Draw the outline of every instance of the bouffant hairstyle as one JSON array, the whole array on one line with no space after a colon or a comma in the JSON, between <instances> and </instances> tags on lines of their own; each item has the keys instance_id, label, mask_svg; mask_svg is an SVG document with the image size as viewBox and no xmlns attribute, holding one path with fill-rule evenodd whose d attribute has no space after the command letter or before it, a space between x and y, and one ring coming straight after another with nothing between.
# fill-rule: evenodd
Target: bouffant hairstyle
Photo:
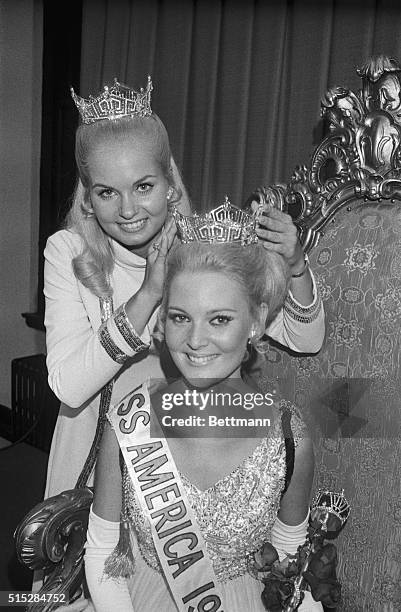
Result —
<instances>
[{"instance_id":1,"label":"bouffant hairstyle","mask_svg":"<svg viewBox=\"0 0 401 612\"><path fill-rule=\"evenodd\" d=\"M181 272L194 273L205 271L222 273L238 283L247 298L251 314L255 317L258 307L263 303L267 304L268 310L266 325L274 318L282 306L288 290L290 275L289 269L283 257L276 253L265 249L260 242L246 247L238 243L209 244L205 243L194 243L190 244L180 244L173 248L168 257L163 298L159 314L159 338L164 332L164 325L169 299L170 289L173 278Z\"/></svg>"}]
</instances>

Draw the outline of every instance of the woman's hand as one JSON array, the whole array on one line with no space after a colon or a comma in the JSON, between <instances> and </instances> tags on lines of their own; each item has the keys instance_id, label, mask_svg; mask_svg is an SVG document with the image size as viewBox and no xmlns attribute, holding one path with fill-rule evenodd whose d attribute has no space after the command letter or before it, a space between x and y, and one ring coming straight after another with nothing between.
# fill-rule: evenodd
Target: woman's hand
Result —
<instances>
[{"instance_id":1,"label":"woman's hand","mask_svg":"<svg viewBox=\"0 0 401 612\"><path fill-rule=\"evenodd\" d=\"M285 259L291 270L291 274L296 274L303 270L304 264L304 254L298 238L297 228L293 222L291 216L277 209L271 207L258 217L259 226L256 233L266 249L274 251L282 255ZM254 201L252 204L252 210L256 211L258 205Z\"/></svg>"},{"instance_id":2,"label":"woman's hand","mask_svg":"<svg viewBox=\"0 0 401 612\"><path fill-rule=\"evenodd\" d=\"M142 285L142 289L158 302L161 301L162 297L164 282L166 262L166 258L175 238L176 232L176 225L173 217L168 217L165 225L158 239L154 241L150 248L147 258L147 262L144 281Z\"/></svg>"},{"instance_id":3,"label":"woman's hand","mask_svg":"<svg viewBox=\"0 0 401 612\"><path fill-rule=\"evenodd\" d=\"M174 219L169 217L159 237L152 242L156 247L151 245L147 259L144 281L139 291L128 300L126 304L126 313L137 333L141 335L152 314L161 301L163 293L166 263L166 258L175 238L176 232L176 227Z\"/></svg>"},{"instance_id":4,"label":"woman's hand","mask_svg":"<svg viewBox=\"0 0 401 612\"><path fill-rule=\"evenodd\" d=\"M263 214L258 215L259 226L256 231L259 238L262 242L263 246L268 250L274 251L282 255L286 261L293 277L290 287L294 298L302 305L306 307L312 303L314 298L312 280L305 260L305 256L301 245L299 241L297 228L293 222L291 216L271 206L265 210ZM256 213L258 206L257 202L252 202L252 210Z\"/></svg>"}]
</instances>

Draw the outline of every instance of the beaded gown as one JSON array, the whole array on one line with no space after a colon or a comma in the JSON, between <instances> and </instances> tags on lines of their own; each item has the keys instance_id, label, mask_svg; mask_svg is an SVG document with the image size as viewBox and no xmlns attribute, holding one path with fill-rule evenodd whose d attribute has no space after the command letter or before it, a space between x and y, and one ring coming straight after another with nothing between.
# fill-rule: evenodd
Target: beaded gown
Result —
<instances>
[{"instance_id":1,"label":"beaded gown","mask_svg":"<svg viewBox=\"0 0 401 612\"><path fill-rule=\"evenodd\" d=\"M234 470L205 490L201 490L180 473L183 485L206 543L206 547L229 612L266 612L261 600L263 583L256 579L252 570L253 555L265 542L270 540L271 530L276 518L285 484L286 468L286 452L281 420L277 414L267 437L263 438L250 455L242 460ZM166 584L153 542L149 525L141 510L132 487L129 489L129 512L133 528L132 543L135 560L135 572L128 582L134 609L146 612L160 611L167 612L178 612ZM285 400L280 401L280 410L291 409L291 426L296 447L305 432L304 426L294 406ZM308 593L300 608L300 612L317 612L322 609L321 604L313 601Z\"/></svg>"}]
</instances>

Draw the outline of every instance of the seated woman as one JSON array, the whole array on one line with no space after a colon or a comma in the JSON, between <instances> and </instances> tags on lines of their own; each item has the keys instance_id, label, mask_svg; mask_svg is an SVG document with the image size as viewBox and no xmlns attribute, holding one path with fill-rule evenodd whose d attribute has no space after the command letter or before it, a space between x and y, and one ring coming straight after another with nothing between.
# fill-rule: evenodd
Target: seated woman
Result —
<instances>
[{"instance_id":1,"label":"seated woman","mask_svg":"<svg viewBox=\"0 0 401 612\"><path fill-rule=\"evenodd\" d=\"M254 577L251 567L254 554L267 539L281 550L292 554L305 539L314 462L312 444L295 407L283 400L270 401L244 380L243 373L249 346L263 334L266 318L271 321L283 304L289 281L289 271L283 258L257 243L244 245L239 242L212 244L198 242L174 247L168 257L165 285L159 320L166 347L180 374L178 378L149 397L147 384L137 387L115 407L109 417L113 427L106 428L96 470L95 495L88 531L85 560L86 577L96 612L131 611L224 610L228 612L263 612L262 583ZM299 610L323 610L307 593ZM152 411L154 429L149 430L151 405L165 426L163 434ZM125 563L121 565L124 537L129 533ZM251 425L239 429L237 417L245 418ZM127 465L120 470L119 448ZM294 444L284 444L285 438L293 438ZM165 411L176 401L177 409ZM216 397L226 398L216 405ZM122 519L120 540L120 512Z\"/></svg>"}]
</instances>

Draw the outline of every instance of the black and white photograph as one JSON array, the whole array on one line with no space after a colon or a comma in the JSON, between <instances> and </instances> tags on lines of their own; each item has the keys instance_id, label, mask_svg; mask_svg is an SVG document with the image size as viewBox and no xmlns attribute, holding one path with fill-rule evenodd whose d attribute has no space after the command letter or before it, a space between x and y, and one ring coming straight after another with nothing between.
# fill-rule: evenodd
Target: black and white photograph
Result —
<instances>
[{"instance_id":1,"label":"black and white photograph","mask_svg":"<svg viewBox=\"0 0 401 612\"><path fill-rule=\"evenodd\" d=\"M67 612L401 612L401 1L387 0L0 0L1 285L0 318L0 611Z\"/></svg>"}]
</instances>

